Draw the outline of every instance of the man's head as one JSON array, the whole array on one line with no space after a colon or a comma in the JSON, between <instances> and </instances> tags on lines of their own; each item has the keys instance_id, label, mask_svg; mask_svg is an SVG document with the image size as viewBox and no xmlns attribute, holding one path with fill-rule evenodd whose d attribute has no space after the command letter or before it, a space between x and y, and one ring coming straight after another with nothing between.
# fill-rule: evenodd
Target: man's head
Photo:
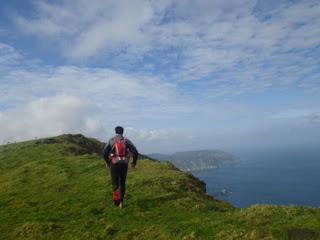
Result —
<instances>
[{"instance_id":1,"label":"man's head","mask_svg":"<svg viewBox=\"0 0 320 240\"><path fill-rule=\"evenodd\" d=\"M115 129L115 133L118 134L123 134L124 130L123 127L119 126L118 125Z\"/></svg>"}]
</instances>

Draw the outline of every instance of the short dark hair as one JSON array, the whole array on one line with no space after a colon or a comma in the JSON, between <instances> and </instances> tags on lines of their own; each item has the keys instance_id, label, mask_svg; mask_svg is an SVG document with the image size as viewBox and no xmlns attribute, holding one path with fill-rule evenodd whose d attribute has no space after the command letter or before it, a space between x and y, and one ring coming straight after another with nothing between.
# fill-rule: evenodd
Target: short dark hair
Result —
<instances>
[{"instance_id":1,"label":"short dark hair","mask_svg":"<svg viewBox=\"0 0 320 240\"><path fill-rule=\"evenodd\" d=\"M123 127L119 126L118 125L115 129L115 133L118 134L123 134L124 130Z\"/></svg>"}]
</instances>

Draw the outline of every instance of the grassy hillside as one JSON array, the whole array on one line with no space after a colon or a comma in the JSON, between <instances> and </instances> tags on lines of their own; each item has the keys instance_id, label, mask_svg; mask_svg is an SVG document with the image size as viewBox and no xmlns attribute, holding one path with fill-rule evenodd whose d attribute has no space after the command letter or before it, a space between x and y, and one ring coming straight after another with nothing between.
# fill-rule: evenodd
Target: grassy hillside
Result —
<instances>
[{"instance_id":1,"label":"grassy hillside","mask_svg":"<svg viewBox=\"0 0 320 240\"><path fill-rule=\"evenodd\" d=\"M319 239L320 227L320 209L294 206L287 206L255 205L249 208L243 209L234 208L226 202L216 200L204 193L204 184L189 174L177 170L170 163L161 163L153 160L143 159L139 161L136 169L129 169L127 188L126 204L124 209L115 208L112 203L110 175L106 170L100 154L103 144L96 140L86 138L81 135L64 135L56 137L0 146L0 239L188 239Z\"/></svg>"}]
</instances>

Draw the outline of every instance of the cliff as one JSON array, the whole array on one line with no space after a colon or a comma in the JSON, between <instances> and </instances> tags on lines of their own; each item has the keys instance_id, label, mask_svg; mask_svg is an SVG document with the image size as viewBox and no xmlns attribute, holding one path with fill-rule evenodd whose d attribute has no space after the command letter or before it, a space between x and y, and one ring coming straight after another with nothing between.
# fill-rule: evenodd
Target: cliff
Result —
<instances>
[{"instance_id":1,"label":"cliff","mask_svg":"<svg viewBox=\"0 0 320 240\"><path fill-rule=\"evenodd\" d=\"M239 160L234 156L228 153L224 152L220 150L198 150L194 151L177 152L172 154L160 154L156 153L150 155L151 157L162 160L167 160L171 162L178 168L184 171L191 171L205 169L210 169L215 168L223 164L235 162Z\"/></svg>"}]
</instances>

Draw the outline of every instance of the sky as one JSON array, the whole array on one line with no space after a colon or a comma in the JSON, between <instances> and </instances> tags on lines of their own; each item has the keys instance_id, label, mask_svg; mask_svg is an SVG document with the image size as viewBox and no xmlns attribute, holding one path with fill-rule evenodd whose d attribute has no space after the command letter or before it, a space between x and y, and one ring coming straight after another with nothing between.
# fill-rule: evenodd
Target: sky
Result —
<instances>
[{"instance_id":1,"label":"sky","mask_svg":"<svg viewBox=\"0 0 320 240\"><path fill-rule=\"evenodd\" d=\"M295 1L279 0L179 0L120 0L116 1L102 0L71 0L65 1L33 0L0 1L0 144L68 133L80 133L106 141L114 134L114 127L120 125L124 127L128 138L132 140L140 151L145 153L158 152L163 153L199 149L219 149L226 150L319 145L320 122L320 2L316 0Z\"/></svg>"}]
</instances>

